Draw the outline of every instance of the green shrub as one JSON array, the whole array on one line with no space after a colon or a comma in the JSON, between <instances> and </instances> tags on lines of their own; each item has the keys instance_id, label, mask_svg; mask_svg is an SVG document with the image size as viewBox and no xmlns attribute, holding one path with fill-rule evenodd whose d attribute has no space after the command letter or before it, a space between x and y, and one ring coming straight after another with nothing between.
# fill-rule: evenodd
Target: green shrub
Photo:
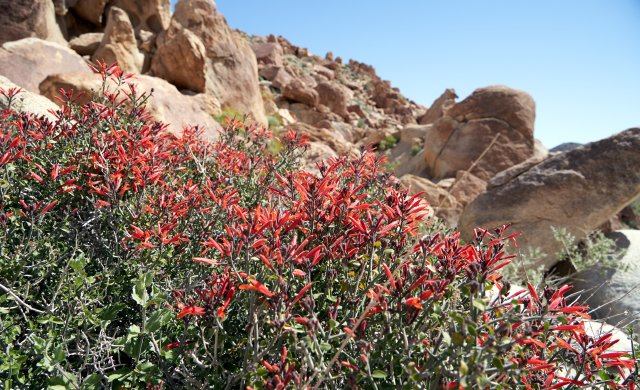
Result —
<instances>
[{"instance_id":1,"label":"green shrub","mask_svg":"<svg viewBox=\"0 0 640 390\"><path fill-rule=\"evenodd\" d=\"M397 142L398 144L398 140L396 137L392 135L388 135L379 143L378 150L383 151L391 149L396 146Z\"/></svg>"},{"instance_id":2,"label":"green shrub","mask_svg":"<svg viewBox=\"0 0 640 390\"><path fill-rule=\"evenodd\" d=\"M214 119L220 124L224 126L228 126L230 122L236 119L243 119L244 115L237 110L231 107L223 108L223 111L219 114L214 116Z\"/></svg>"},{"instance_id":3,"label":"green shrub","mask_svg":"<svg viewBox=\"0 0 640 390\"><path fill-rule=\"evenodd\" d=\"M339 158L320 165L317 177L298 169L296 163L308 141L291 131L279 138L283 148L277 154L267 153L273 135L267 130L232 119L214 144L203 141L196 129L187 129L179 139L163 132L164 126L146 119L144 101L117 68L103 66L98 70L123 86L82 107L74 104L69 93L55 123L4 108L0 122L0 170L3 180L0 209L0 376L7 388L164 388L486 388L541 388L614 384L638 369L628 354L607 353L613 342L606 337L594 339L584 334L585 307L574 306L564 297L567 287L509 293L509 284L499 272L510 261L504 246L517 235L505 235L506 226L490 232L478 228L471 243L462 244L457 233L436 232L426 226L424 203L400 189L381 167L385 159L368 152L355 159ZM11 101L16 91L1 91Z\"/></svg>"}]
</instances>

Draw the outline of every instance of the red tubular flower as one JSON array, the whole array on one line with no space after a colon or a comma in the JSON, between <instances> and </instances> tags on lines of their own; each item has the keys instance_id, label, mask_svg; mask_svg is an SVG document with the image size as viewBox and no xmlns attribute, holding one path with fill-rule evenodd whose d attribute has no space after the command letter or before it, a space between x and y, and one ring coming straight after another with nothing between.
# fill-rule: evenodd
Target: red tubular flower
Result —
<instances>
[{"instance_id":1,"label":"red tubular flower","mask_svg":"<svg viewBox=\"0 0 640 390\"><path fill-rule=\"evenodd\" d=\"M199 316L203 315L207 312L204 308L196 306L184 306L181 311L176 318L180 319L186 316L190 315L194 315Z\"/></svg>"}]
</instances>

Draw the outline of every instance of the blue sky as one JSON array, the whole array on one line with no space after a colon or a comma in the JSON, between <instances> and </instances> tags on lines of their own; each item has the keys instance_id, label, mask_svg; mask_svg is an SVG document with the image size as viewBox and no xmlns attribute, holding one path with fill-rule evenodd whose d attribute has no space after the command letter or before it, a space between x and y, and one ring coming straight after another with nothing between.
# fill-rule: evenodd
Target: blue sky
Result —
<instances>
[{"instance_id":1,"label":"blue sky","mask_svg":"<svg viewBox=\"0 0 640 390\"><path fill-rule=\"evenodd\" d=\"M454 87L461 100L476 88L493 84L502 84L527 91L537 103L536 136L549 148L563 142L588 142L597 140L634 126L640 126L640 0L540 0L536 1L492 0L405 0L396 2L376 0L325 0L321 1L287 0L217 0L216 4L231 26L252 34L265 35L269 34L282 35L298 46L307 47L312 53L322 55L330 51L346 60L350 58L373 65L381 77L389 80L411 99L427 106L447 88Z\"/></svg>"}]
</instances>

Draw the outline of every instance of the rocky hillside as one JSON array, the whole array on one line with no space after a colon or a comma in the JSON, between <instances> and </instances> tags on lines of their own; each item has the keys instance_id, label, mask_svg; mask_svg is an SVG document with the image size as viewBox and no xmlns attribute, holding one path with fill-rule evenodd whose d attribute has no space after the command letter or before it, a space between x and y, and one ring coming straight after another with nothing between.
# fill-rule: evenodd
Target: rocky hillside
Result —
<instances>
[{"instance_id":1,"label":"rocky hillside","mask_svg":"<svg viewBox=\"0 0 640 390\"><path fill-rule=\"evenodd\" d=\"M568 146L549 152L535 137L535 102L528 93L503 86L481 87L460 102L454 90L446 90L428 109L408 99L388 81L380 79L373 67L353 60L345 61L329 52L319 57L279 36L258 37L232 30L211 0L179 0L172 15L169 0L50 0L16 1L0 0L0 26L0 87L16 85L34 94L30 97L33 110L47 106L37 94L55 101L61 87L76 92L98 90L101 80L87 65L98 60L119 64L127 72L135 74L139 91L154 91L148 110L155 118L169 124L169 130L179 133L185 125L198 125L214 137L224 116L239 115L277 130L293 127L310 135L311 142L305 161L308 170L314 170L316 161L341 154L357 155L362 147L373 147L389 156L389 165L401 183L415 192L422 192L437 216L459 229L469 239L475 226L491 227L510 222L525 233L522 243L539 248L546 254L540 262L548 270L557 260L558 243L551 236L551 226L564 226L579 239L604 226L638 227L637 209L626 207L640 196L640 129L630 129L594 144ZM639 282L638 274L629 279ZM612 222L619 211L624 213Z\"/></svg>"}]
</instances>

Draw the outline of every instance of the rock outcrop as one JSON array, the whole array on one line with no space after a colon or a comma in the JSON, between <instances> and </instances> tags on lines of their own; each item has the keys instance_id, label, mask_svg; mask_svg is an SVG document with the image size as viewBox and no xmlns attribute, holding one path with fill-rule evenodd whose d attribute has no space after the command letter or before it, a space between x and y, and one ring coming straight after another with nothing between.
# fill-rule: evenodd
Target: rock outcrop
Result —
<instances>
[{"instance_id":1,"label":"rock outcrop","mask_svg":"<svg viewBox=\"0 0 640 390\"><path fill-rule=\"evenodd\" d=\"M0 0L0 44L7 42L33 37L58 43L63 45L67 44L59 25L56 22L56 14L53 2L49 0Z\"/></svg>"},{"instance_id":2,"label":"rock outcrop","mask_svg":"<svg viewBox=\"0 0 640 390\"><path fill-rule=\"evenodd\" d=\"M246 39L239 33L231 30L211 0L181 0L176 4L173 20L192 33L201 40L205 50L210 69L207 73L207 92L215 97L221 104L223 108L229 108L241 113L248 115L258 122L266 124L267 122L258 81L258 71L256 57Z\"/></svg>"},{"instance_id":3,"label":"rock outcrop","mask_svg":"<svg viewBox=\"0 0 640 390\"><path fill-rule=\"evenodd\" d=\"M142 71L144 60L143 54L139 51L134 30L127 13L122 9L115 7L111 7L108 16L104 35L99 47L93 55L93 61L102 60L109 64L117 63L121 69L127 72L138 73Z\"/></svg>"},{"instance_id":4,"label":"rock outcrop","mask_svg":"<svg viewBox=\"0 0 640 390\"><path fill-rule=\"evenodd\" d=\"M169 29L160 35L157 50L151 62L151 74L164 79L181 89L187 89L201 93L206 93L209 74L211 70L207 59L206 50L202 40L189 30L184 28L177 21L172 20Z\"/></svg>"},{"instance_id":5,"label":"rock outcrop","mask_svg":"<svg viewBox=\"0 0 640 390\"><path fill-rule=\"evenodd\" d=\"M514 223L512 230L525 232L518 240L522 248L532 247L541 249L546 255L541 262L547 269L556 262L555 254L562 245L553 238L551 226L564 227L579 240L595 229L640 195L640 152L640 128L633 128L603 140L585 145L550 157L498 186L494 186L478 197L466 207L461 217L459 228L466 237L470 237L475 226L489 228L508 223Z\"/></svg>"},{"instance_id":6,"label":"rock outcrop","mask_svg":"<svg viewBox=\"0 0 640 390\"><path fill-rule=\"evenodd\" d=\"M199 126L205 130L205 134L210 137L216 137L216 131L220 126L207 111L211 108L211 102L203 95L189 96L181 94L173 85L161 79L144 75L136 75L133 82L137 84L139 93L149 93L153 90L152 98L148 100L147 110L154 119L169 125L168 129L175 134L180 134L185 126ZM85 73L66 73L48 77L40 86L41 93L52 100L57 96L60 88L72 88L76 91L87 93L87 100L91 94L100 90L102 81L99 74Z\"/></svg>"},{"instance_id":7,"label":"rock outcrop","mask_svg":"<svg viewBox=\"0 0 640 390\"><path fill-rule=\"evenodd\" d=\"M438 97L432 104L425 114L421 115L417 120L419 124L430 124L434 123L445 115L448 111L455 103L455 99L458 97L453 89L446 89L441 96Z\"/></svg>"},{"instance_id":8,"label":"rock outcrop","mask_svg":"<svg viewBox=\"0 0 640 390\"><path fill-rule=\"evenodd\" d=\"M433 125L433 129L426 135L424 157L428 176L437 179L455 176L457 171L472 168L471 173L483 180L488 180L497 173L529 158L534 154L534 144L533 131L535 115L535 105L533 99L527 93L502 86L492 86L478 89L463 101L452 106Z\"/></svg>"},{"instance_id":9,"label":"rock outcrop","mask_svg":"<svg viewBox=\"0 0 640 390\"><path fill-rule=\"evenodd\" d=\"M143 31L148 31L155 34L162 32L168 28L171 17L171 4L170 0L111 0L109 5L120 8L127 13L136 32Z\"/></svg>"},{"instance_id":10,"label":"rock outcrop","mask_svg":"<svg viewBox=\"0 0 640 390\"><path fill-rule=\"evenodd\" d=\"M21 40L4 43L0 49L0 74L8 78L14 83L31 92L39 93L39 84L49 75L66 72L92 72L84 60L75 52L67 47L37 38L26 38Z\"/></svg>"}]
</instances>

